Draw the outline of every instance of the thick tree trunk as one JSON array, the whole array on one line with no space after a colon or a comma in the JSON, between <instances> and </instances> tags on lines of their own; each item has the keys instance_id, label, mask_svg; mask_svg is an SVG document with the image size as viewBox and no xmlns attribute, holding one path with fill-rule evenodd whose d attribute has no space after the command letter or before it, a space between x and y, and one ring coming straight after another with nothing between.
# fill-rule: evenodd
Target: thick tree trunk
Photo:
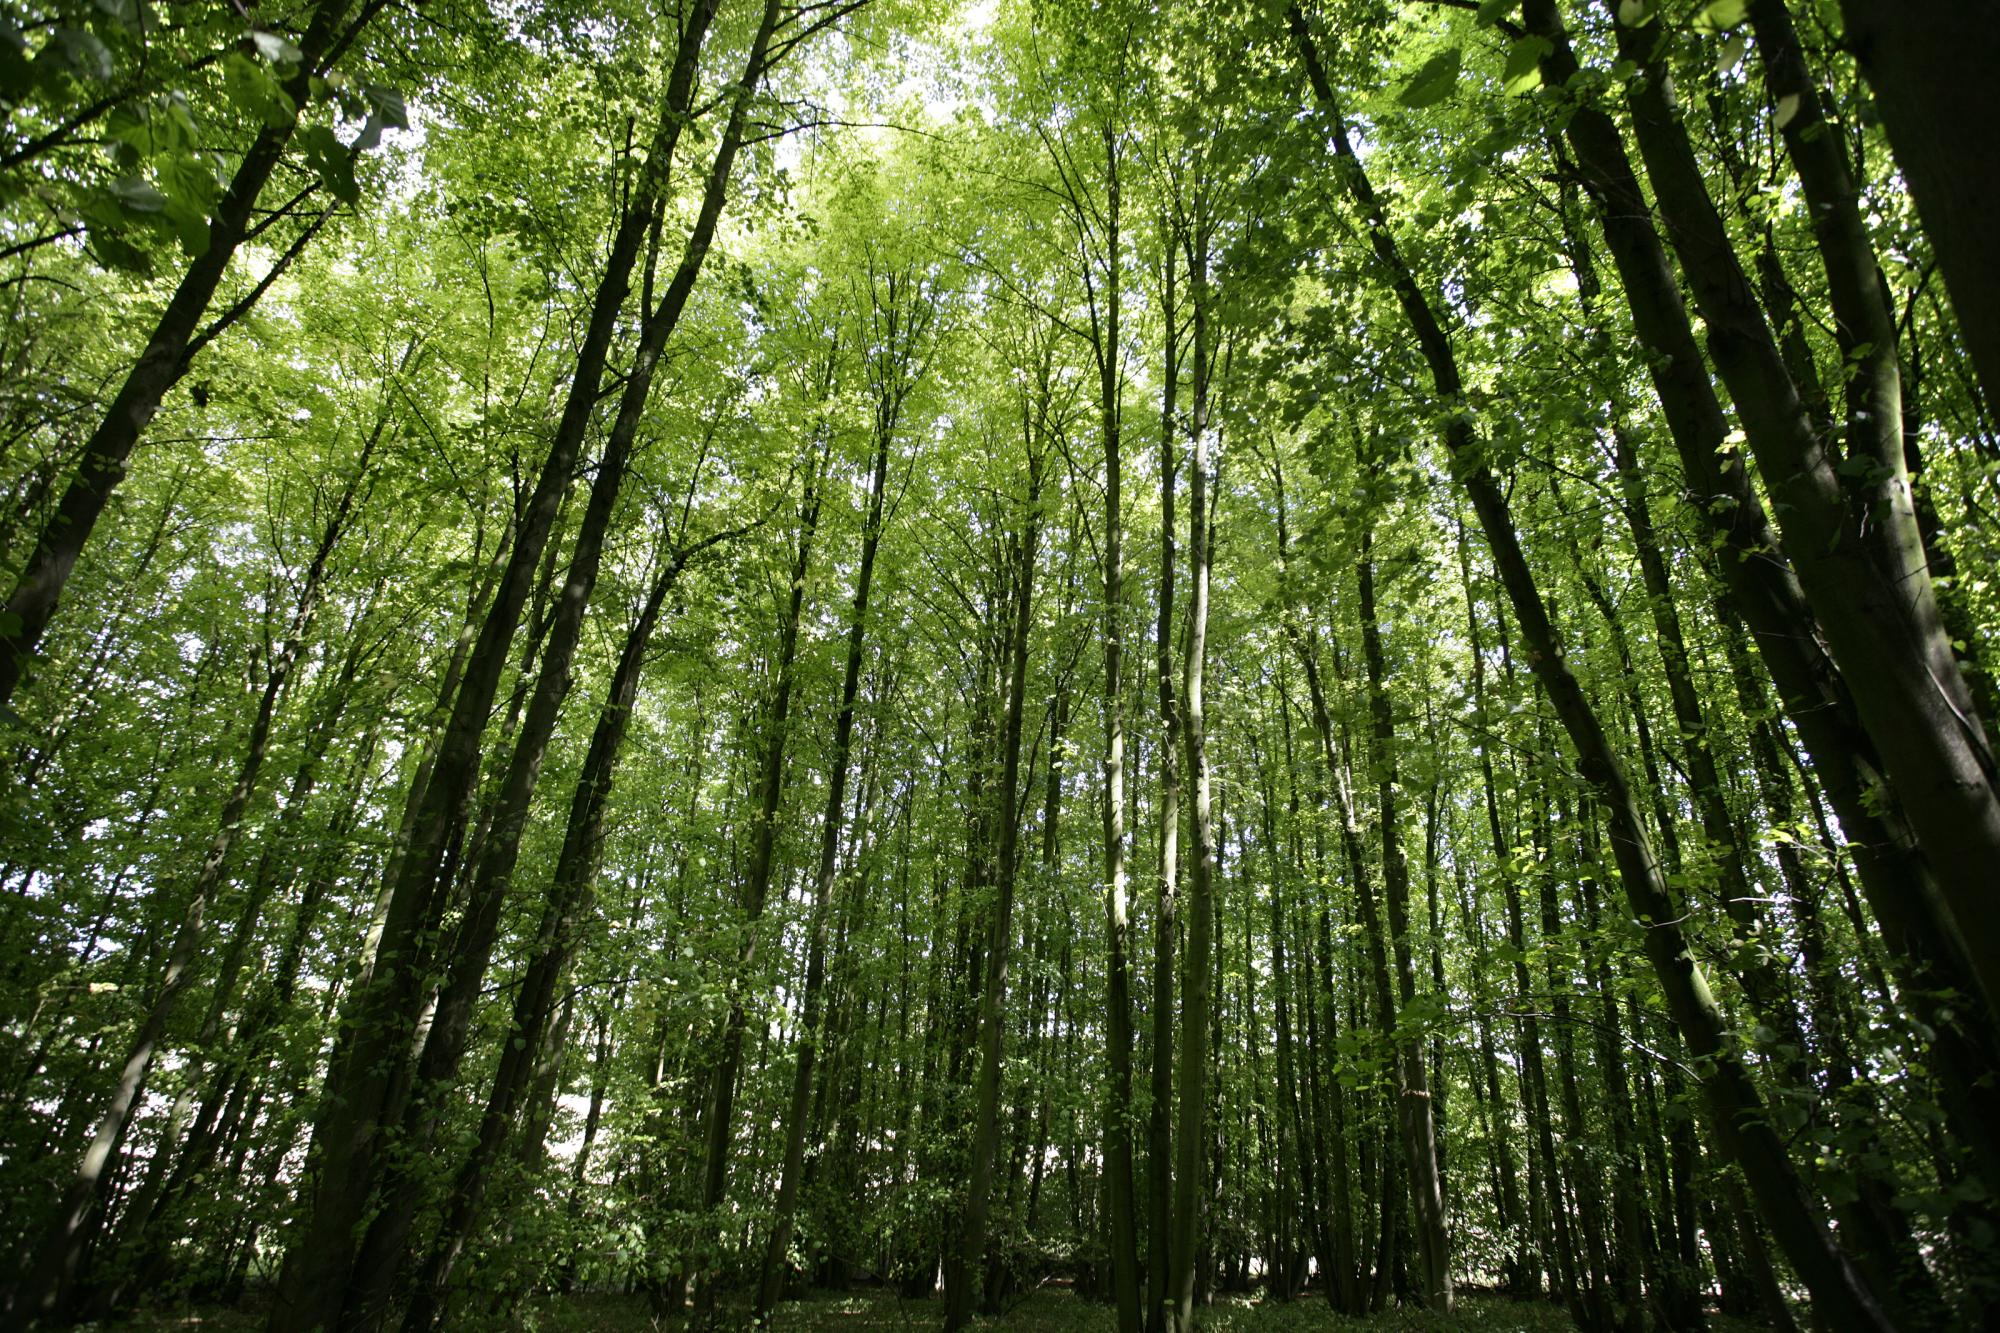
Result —
<instances>
[{"instance_id":1,"label":"thick tree trunk","mask_svg":"<svg viewBox=\"0 0 2000 1333\"><path fill-rule=\"evenodd\" d=\"M605 815L646 657L668 595L695 551L683 548L666 557L621 648L571 800L564 838L526 969L517 986L512 1016L473 1150L459 1168L446 1198L438 1231L412 1278L410 1303L402 1324L406 1333L424 1333L444 1315L448 1281L465 1246L473 1237L490 1179L530 1085L580 925L592 910ZM399 1256L391 1272L408 1269L409 1256ZM595 1134L594 1117L585 1142Z\"/></svg>"},{"instance_id":2,"label":"thick tree trunk","mask_svg":"<svg viewBox=\"0 0 2000 1333\"><path fill-rule=\"evenodd\" d=\"M371 1196L382 1122L397 1110L392 1104L424 986L420 958L441 912L450 848L477 779L482 739L511 641L601 393L607 359L638 256L693 98L697 57L717 3L704 0L692 12L680 40L659 127L632 202L621 219L596 291L561 419L532 493L521 511L504 573L447 708L449 716L425 782L413 793L393 880L384 882L384 910L367 978L349 995L343 1018L347 1046L326 1080L326 1114L315 1133L305 1216L289 1247L269 1325L274 1333L333 1329L344 1305L355 1237Z\"/></svg>"},{"instance_id":3,"label":"thick tree trunk","mask_svg":"<svg viewBox=\"0 0 2000 1333\"><path fill-rule=\"evenodd\" d=\"M1727 426L1692 331L1681 289L1616 126L1603 110L1587 99L1574 106L1565 131L1617 270L1665 417L1693 495L1693 511L1723 546L1713 567L1750 627L1788 715L1796 725L1845 832L1871 905L1897 950L1907 996L1939 1038L1938 1069L1962 1132L1974 1144L1987 1137L1976 1127L2000 1122L2000 1102L1984 1072L2000 1064L1988 1025L1967 1018L1986 1008L1938 1002L1943 995L1976 996L1980 986L1952 927L1936 912L1937 885L1895 808L1884 806L1877 776L1884 770L1844 681L1821 647L1818 629L1741 460L1725 446ZM1551 43L1541 66L1546 84L1566 87L1578 68L1552 0L1525 0L1527 29ZM2000 1163L1990 1152L1983 1158L1989 1178Z\"/></svg>"},{"instance_id":4,"label":"thick tree trunk","mask_svg":"<svg viewBox=\"0 0 2000 1333\"><path fill-rule=\"evenodd\" d=\"M1854 704L1933 874L1939 900L1932 909L1961 950L1989 1013L2000 999L2000 912L1992 911L1991 866L2000 863L2000 795L1990 743L1941 624L1903 471L1900 435L1888 446L1891 462L1859 450L1869 476L1890 469L1879 485L1849 474L1818 435L1709 194L1652 39L1619 24L1619 50L1643 72L1627 86L1634 131L1668 234L1707 328L1710 356L1729 391L1771 493L1797 573L1842 674L1866 686L1853 692Z\"/></svg>"},{"instance_id":5,"label":"thick tree trunk","mask_svg":"<svg viewBox=\"0 0 2000 1333\"><path fill-rule=\"evenodd\" d=\"M396 1276L404 1261L408 1235L423 1197L421 1156L435 1131L438 1103L456 1079L499 930L542 764L572 682L573 667L608 536L660 360L696 283L723 208L736 154L747 121L747 91L762 74L763 51L759 45L751 53L742 83L746 96L736 100L708 173L702 203L673 279L657 306L644 314L640 336L574 543L567 575L555 603L540 666L493 809L491 825L475 867L450 961L449 979L440 993L404 1109L403 1155L390 1167L381 1192L383 1202L355 1255L343 1326L355 1330L373 1330L387 1318ZM530 1060L540 1049L539 1040L520 1049Z\"/></svg>"},{"instance_id":6,"label":"thick tree trunk","mask_svg":"<svg viewBox=\"0 0 2000 1333\"><path fill-rule=\"evenodd\" d=\"M1874 103L1938 259L1967 345L1988 401L2000 401L2000 253L1991 243L1991 220L2000 214L2000 177L1990 169L1990 128L1997 115L1991 71L2000 65L2000 33L1980 9L1946 0L1841 0L1846 26L1844 45L1853 52L1874 93ZM1755 13L1761 45L1765 28Z\"/></svg>"}]
</instances>

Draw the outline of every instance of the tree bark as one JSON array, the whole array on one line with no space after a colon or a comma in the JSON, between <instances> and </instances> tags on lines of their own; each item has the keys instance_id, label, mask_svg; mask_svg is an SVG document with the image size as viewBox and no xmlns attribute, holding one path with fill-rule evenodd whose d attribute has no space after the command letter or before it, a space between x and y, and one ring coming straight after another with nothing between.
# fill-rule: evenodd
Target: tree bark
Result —
<instances>
[{"instance_id":1,"label":"tree bark","mask_svg":"<svg viewBox=\"0 0 2000 1333\"><path fill-rule=\"evenodd\" d=\"M837 858L845 810L846 788L874 568L882 530L889 456L907 383L912 330L902 323L924 318L914 303L899 301L896 274L888 277L886 310L878 293L876 309L888 322L887 354L901 357L894 384L879 380L874 454L867 509L849 624L840 709L837 716L808 936L808 956L790 1102L786 1113L785 1145L774 1221L760 1276L754 1311L760 1323L781 1298L799 1190L803 1175L807 1109L820 1042L821 1005L829 911L837 885Z\"/></svg>"},{"instance_id":2,"label":"tree bark","mask_svg":"<svg viewBox=\"0 0 2000 1333\"><path fill-rule=\"evenodd\" d=\"M1987 401L2000 401L2000 255L1991 243L1991 218L2000 215L2000 181L1991 170L1986 129L1997 115L1991 71L2000 67L2000 35L1986 13L1948 0L1842 0L1846 40L1875 95L1875 104L1940 266Z\"/></svg>"},{"instance_id":3,"label":"tree bark","mask_svg":"<svg viewBox=\"0 0 2000 1333\"><path fill-rule=\"evenodd\" d=\"M1210 404L1212 367L1209 250L1212 222L1198 190L1192 226L1183 238L1190 272L1194 403L1190 421L1189 570L1191 588L1182 682L1187 769L1192 788L1193 861L1190 869L1186 950L1181 971L1184 990L1178 1063L1180 1078L1172 1224L1165 1324L1179 1333L1193 1328L1198 1244L1202 1234L1202 1161L1207 1149L1211 1012L1214 965L1211 959L1217 837L1211 796L1205 682L1212 548L1210 499Z\"/></svg>"}]
</instances>

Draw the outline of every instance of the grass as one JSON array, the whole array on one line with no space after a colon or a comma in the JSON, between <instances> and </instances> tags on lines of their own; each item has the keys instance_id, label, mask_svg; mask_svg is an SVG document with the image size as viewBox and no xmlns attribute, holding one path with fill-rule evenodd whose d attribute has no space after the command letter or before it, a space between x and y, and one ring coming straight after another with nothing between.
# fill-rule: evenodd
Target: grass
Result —
<instances>
[{"instance_id":1,"label":"grass","mask_svg":"<svg viewBox=\"0 0 2000 1333\"><path fill-rule=\"evenodd\" d=\"M1462 1301L1457 1314L1439 1318L1419 1309L1402 1309L1368 1321L1337 1316L1316 1296L1286 1304L1230 1297L1199 1311L1199 1327L1219 1333L1319 1333L1364 1329L1410 1333L1426 1330L1492 1333L1557 1333L1574 1328L1566 1314L1556 1305L1519 1303L1479 1294ZM870 1290L846 1294L822 1293L779 1307L770 1323L771 1333L933 1333L942 1326L942 1301L901 1299L892 1291ZM1115 1312L1108 1306L1078 1297L1064 1288L1043 1288L1012 1307L1003 1317L980 1321L982 1327L1009 1333L1116 1333ZM656 1328L640 1300L614 1296L582 1296L559 1303L539 1303L523 1312L521 1327L540 1333L636 1333ZM733 1324L725 1317L724 1326L741 1327L749 1323L746 1307Z\"/></svg>"}]
</instances>

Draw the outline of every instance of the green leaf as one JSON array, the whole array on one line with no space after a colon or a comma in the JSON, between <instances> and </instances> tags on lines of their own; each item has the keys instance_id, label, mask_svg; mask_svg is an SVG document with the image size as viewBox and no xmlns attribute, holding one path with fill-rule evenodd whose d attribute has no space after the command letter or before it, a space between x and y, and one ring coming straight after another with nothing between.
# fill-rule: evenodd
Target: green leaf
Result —
<instances>
[{"instance_id":1,"label":"green leaf","mask_svg":"<svg viewBox=\"0 0 2000 1333\"><path fill-rule=\"evenodd\" d=\"M140 177L125 177L112 182L105 188L120 204L129 209L143 213L158 213L165 209L168 199L156 186Z\"/></svg>"},{"instance_id":2,"label":"green leaf","mask_svg":"<svg viewBox=\"0 0 2000 1333\"><path fill-rule=\"evenodd\" d=\"M1403 107L1415 109L1434 105L1450 95L1456 85L1462 65L1462 53L1459 47L1451 47L1432 56L1399 94L1398 101Z\"/></svg>"},{"instance_id":3,"label":"green leaf","mask_svg":"<svg viewBox=\"0 0 2000 1333\"><path fill-rule=\"evenodd\" d=\"M359 189L354 177L351 155L329 127L315 124L299 132L299 141L308 161L329 192L342 201L351 204L359 203Z\"/></svg>"},{"instance_id":4,"label":"green leaf","mask_svg":"<svg viewBox=\"0 0 2000 1333\"><path fill-rule=\"evenodd\" d=\"M1539 64L1540 59L1552 50L1552 44L1545 38L1530 35L1514 42L1509 52L1503 75L1503 89L1508 96L1520 96L1531 92L1542 85L1542 76Z\"/></svg>"},{"instance_id":5,"label":"green leaf","mask_svg":"<svg viewBox=\"0 0 2000 1333\"><path fill-rule=\"evenodd\" d=\"M223 70L224 89L231 102L247 115L255 117L271 128L281 128L297 116L297 106L284 90L268 65L255 60L240 52L235 52L225 59Z\"/></svg>"},{"instance_id":6,"label":"green leaf","mask_svg":"<svg viewBox=\"0 0 2000 1333\"><path fill-rule=\"evenodd\" d=\"M1476 25L1482 27L1490 27L1495 25L1515 8L1516 0L1483 0L1475 16Z\"/></svg>"},{"instance_id":7,"label":"green leaf","mask_svg":"<svg viewBox=\"0 0 2000 1333\"><path fill-rule=\"evenodd\" d=\"M1712 0L1695 17L1693 24L1696 31L1708 34L1730 31L1744 22L1747 11L1747 0Z\"/></svg>"},{"instance_id":8,"label":"green leaf","mask_svg":"<svg viewBox=\"0 0 2000 1333\"><path fill-rule=\"evenodd\" d=\"M1747 37L1743 34L1737 33L1731 35L1724 40L1716 60L1716 69L1718 74L1726 74L1733 70L1741 61L1747 48Z\"/></svg>"},{"instance_id":9,"label":"green leaf","mask_svg":"<svg viewBox=\"0 0 2000 1333\"><path fill-rule=\"evenodd\" d=\"M362 92L369 106L385 126L407 131L410 127L406 103L402 93L395 89L379 85L369 84L363 86Z\"/></svg>"},{"instance_id":10,"label":"green leaf","mask_svg":"<svg viewBox=\"0 0 2000 1333\"><path fill-rule=\"evenodd\" d=\"M295 64L302 60L303 54L297 46L285 38L276 34L259 30L252 33L252 40L258 51L273 64L282 65Z\"/></svg>"},{"instance_id":11,"label":"green leaf","mask_svg":"<svg viewBox=\"0 0 2000 1333\"><path fill-rule=\"evenodd\" d=\"M100 82L111 80L114 72L112 56L101 40L86 30L69 27L56 28L50 43L43 50L43 58L57 57L80 78Z\"/></svg>"},{"instance_id":12,"label":"green leaf","mask_svg":"<svg viewBox=\"0 0 2000 1333\"><path fill-rule=\"evenodd\" d=\"M1620 24L1633 28L1642 28L1656 16L1648 0L1619 0L1617 11L1617 19Z\"/></svg>"}]
</instances>

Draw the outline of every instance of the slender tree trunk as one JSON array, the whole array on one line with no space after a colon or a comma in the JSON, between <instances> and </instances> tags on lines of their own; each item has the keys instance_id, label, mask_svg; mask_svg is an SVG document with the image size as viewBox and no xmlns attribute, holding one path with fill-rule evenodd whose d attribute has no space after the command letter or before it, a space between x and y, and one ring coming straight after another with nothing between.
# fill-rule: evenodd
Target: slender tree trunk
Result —
<instances>
[{"instance_id":1,"label":"slender tree trunk","mask_svg":"<svg viewBox=\"0 0 2000 1333\"><path fill-rule=\"evenodd\" d=\"M1160 719L1158 825L1159 879L1154 933L1151 1092L1147 1155L1150 1201L1146 1323L1149 1333L1161 1333L1166 1328L1173 1210L1173 1112L1174 952L1178 944L1178 892L1181 803L1180 752L1182 743L1179 689L1173 664L1176 535L1177 409L1180 362L1180 334L1175 297L1179 231L1170 220L1162 226L1163 277L1166 329L1161 403L1161 535L1159 607L1156 634L1156 666Z\"/></svg>"},{"instance_id":2,"label":"slender tree trunk","mask_svg":"<svg viewBox=\"0 0 2000 1333\"><path fill-rule=\"evenodd\" d=\"M1132 1155L1132 1019L1131 1015L1125 793L1125 721L1123 687L1124 585L1122 527L1122 366L1118 333L1122 314L1119 162L1116 136L1108 125L1103 136L1106 153L1107 197L1105 205L1107 270L1102 291L1103 329L1091 342L1099 374L1099 412L1105 461L1104 628L1105 789L1102 803L1107 926L1106 1033L1109 1078L1104 1101L1104 1144L1112 1288L1121 1333L1138 1333L1142 1326Z\"/></svg>"},{"instance_id":3,"label":"slender tree trunk","mask_svg":"<svg viewBox=\"0 0 2000 1333\"><path fill-rule=\"evenodd\" d=\"M235 778L195 876L162 973L139 1026L127 1048L111 1097L96 1121L95 1130L49 1226L37 1244L22 1281L9 1293L8 1318L62 1318L66 1287L94 1230L91 1224L107 1178L118 1169L120 1152L143 1086L180 997L193 981L204 945L206 917L221 886L229 856L259 784L277 713L319 610L334 552L348 527L380 430L363 450L320 537L301 584L295 608L279 645L268 658L266 676Z\"/></svg>"},{"instance_id":4,"label":"slender tree trunk","mask_svg":"<svg viewBox=\"0 0 2000 1333\"><path fill-rule=\"evenodd\" d=\"M1405 1010L1416 1000L1414 959L1410 935L1408 865L1403 851L1396 793L1400 784L1393 711L1386 684L1387 671L1375 601L1371 518L1363 518L1358 575L1361 624L1374 742L1373 766L1377 771L1384 886L1400 1001ZM1403 1018L1387 1016L1399 1066L1398 1117L1411 1170L1410 1182L1426 1304L1443 1314L1452 1311L1453 1295L1440 1148L1432 1098L1419 1033L1406 1030Z\"/></svg>"},{"instance_id":5,"label":"slender tree trunk","mask_svg":"<svg viewBox=\"0 0 2000 1333\"><path fill-rule=\"evenodd\" d=\"M968 1192L959 1244L946 1248L946 1333L969 1326L978 1300L974 1284L985 1268L988 1222L998 1141L1007 976L1013 929L1012 924L1020 817L1020 752L1033 616L1032 595L1040 522L1041 457L1030 427L1028 489L1020 534L1013 538L1013 619L1007 654L1008 681L1001 745L1000 803L994 906L990 921L978 1022L980 1047Z\"/></svg>"},{"instance_id":6,"label":"slender tree trunk","mask_svg":"<svg viewBox=\"0 0 2000 1333\"><path fill-rule=\"evenodd\" d=\"M1207 1148L1211 1011L1214 965L1211 959L1217 838L1211 797L1205 683L1212 548L1209 491L1211 483L1209 406L1212 359L1208 265L1211 222L1206 211L1206 198L1197 194L1192 228L1184 238L1192 283L1194 406L1190 422L1189 571L1191 586L1182 688L1188 775L1192 785L1193 861L1190 874L1179 1059L1180 1080L1169 1279L1166 1287L1167 1327L1182 1333L1192 1329L1198 1246L1202 1236L1202 1160Z\"/></svg>"},{"instance_id":7,"label":"slender tree trunk","mask_svg":"<svg viewBox=\"0 0 2000 1333\"><path fill-rule=\"evenodd\" d=\"M789 604L773 666L774 683L764 727L758 802L745 885L739 906L741 938L729 983L729 1001L704 1134L701 1214L713 1218L723 1202L734 1126L734 1100L748 1015L745 995L756 959L757 926L767 899L774 867L778 815L782 802L789 723L798 642L803 620L804 593L820 511L823 462L811 462L796 551L790 573ZM719 1274L709 1273L700 1285L700 1304L712 1310ZM767 5L764 32L767 40L774 3Z\"/></svg>"}]
</instances>

